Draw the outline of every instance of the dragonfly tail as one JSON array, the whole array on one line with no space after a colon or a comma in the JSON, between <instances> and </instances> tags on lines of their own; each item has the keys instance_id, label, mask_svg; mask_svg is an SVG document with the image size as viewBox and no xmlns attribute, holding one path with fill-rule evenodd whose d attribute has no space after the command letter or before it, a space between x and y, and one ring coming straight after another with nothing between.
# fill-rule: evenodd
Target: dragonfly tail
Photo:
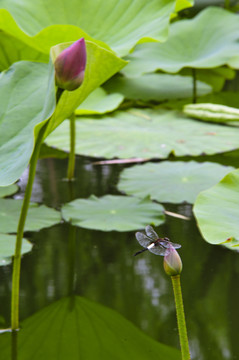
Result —
<instances>
[{"instance_id":1,"label":"dragonfly tail","mask_svg":"<svg viewBox=\"0 0 239 360\"><path fill-rule=\"evenodd\" d=\"M144 249L139 251L134 254L133 256L135 256L142 253L147 250L149 249L147 248Z\"/></svg>"}]
</instances>

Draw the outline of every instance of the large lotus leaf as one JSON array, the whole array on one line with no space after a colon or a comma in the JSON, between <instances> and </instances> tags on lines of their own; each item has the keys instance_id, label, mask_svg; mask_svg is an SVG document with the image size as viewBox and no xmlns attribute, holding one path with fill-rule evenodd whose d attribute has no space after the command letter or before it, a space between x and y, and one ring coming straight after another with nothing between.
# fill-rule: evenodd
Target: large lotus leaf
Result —
<instances>
[{"instance_id":1,"label":"large lotus leaf","mask_svg":"<svg viewBox=\"0 0 239 360\"><path fill-rule=\"evenodd\" d=\"M69 359L100 360L104 359L109 360L123 360L128 359L149 360L180 360L180 353L178 350L162 344L147 336L121 315L109 308L107 308L82 297L74 296L68 298L64 298L46 307L22 322L21 329L18 334L18 360L64 360ZM6 333L0 336L0 343L2 359L11 359L11 334Z\"/></svg>"},{"instance_id":2,"label":"large lotus leaf","mask_svg":"<svg viewBox=\"0 0 239 360\"><path fill-rule=\"evenodd\" d=\"M113 94L107 94L106 91L102 88L97 88L96 90L92 92L82 104L75 110L75 114L78 115L98 114L102 114L113 111L113 110L117 109L119 105L120 105L124 98L122 94L115 93Z\"/></svg>"},{"instance_id":3,"label":"large lotus leaf","mask_svg":"<svg viewBox=\"0 0 239 360\"><path fill-rule=\"evenodd\" d=\"M194 2L194 0L177 0L176 4L175 11L178 12L185 8L193 6Z\"/></svg>"},{"instance_id":4,"label":"large lotus leaf","mask_svg":"<svg viewBox=\"0 0 239 360\"><path fill-rule=\"evenodd\" d=\"M108 81L104 86L109 92L117 92L123 94L126 98L130 99L151 100L155 100L159 101L171 99L183 98L192 96L193 92L193 82L192 77L187 77L178 75L158 74L146 74L136 78L130 78L119 76ZM208 85L200 81L197 81L197 92L198 96L206 95L212 91L212 88Z\"/></svg>"},{"instance_id":5,"label":"large lotus leaf","mask_svg":"<svg viewBox=\"0 0 239 360\"><path fill-rule=\"evenodd\" d=\"M91 42L87 41L86 43L87 53L87 63L85 71L84 80L81 86L74 91L64 91L59 100L53 115L50 120L48 126L45 136L51 133L59 124L73 113L77 108L87 97L91 93L117 72L125 66L126 62L115 55L111 52ZM51 57L53 61L57 54L61 52L64 48L68 47L71 43L64 43L56 46L51 49Z\"/></svg>"},{"instance_id":6,"label":"large lotus leaf","mask_svg":"<svg viewBox=\"0 0 239 360\"><path fill-rule=\"evenodd\" d=\"M200 230L206 241L213 244L221 244L226 243L225 245L237 250L239 245L239 224L238 220L239 216L239 170L235 170L227 175L217 184L208 190L201 192L198 196L193 210Z\"/></svg>"},{"instance_id":7,"label":"large lotus leaf","mask_svg":"<svg viewBox=\"0 0 239 360\"><path fill-rule=\"evenodd\" d=\"M0 185L3 186L11 184L17 180L27 166L33 150L34 144L34 127L39 123L46 119L52 114L55 104L55 93L53 81L48 83L49 77L48 68L47 64L28 62L24 61L15 64L7 71L2 73L0 77Z\"/></svg>"},{"instance_id":8,"label":"large lotus leaf","mask_svg":"<svg viewBox=\"0 0 239 360\"><path fill-rule=\"evenodd\" d=\"M185 201L193 204L200 191L207 189L222 179L226 174L235 168L227 167L214 163L207 162L203 163L198 163L194 161L186 162L166 162L157 163L149 163L142 165L138 165L124 170L121 174L118 189L128 194L143 198L147 196L160 202L180 203Z\"/></svg>"},{"instance_id":9,"label":"large lotus leaf","mask_svg":"<svg viewBox=\"0 0 239 360\"><path fill-rule=\"evenodd\" d=\"M80 88L72 92L64 91L56 108L55 107L55 93L54 70L51 62L50 65L38 63L20 62L13 65L8 71L4 72L0 78L0 169L0 186L8 185L16 181L27 166L33 150L34 144L34 126L36 135L45 120L50 117L55 109L54 113L49 122L46 135L56 127L79 106L82 101L94 90L116 72L124 66L125 62L117 57L112 53L102 48L91 42L87 42L87 64L84 82Z\"/></svg>"},{"instance_id":10,"label":"large lotus leaf","mask_svg":"<svg viewBox=\"0 0 239 360\"><path fill-rule=\"evenodd\" d=\"M0 71L8 68L13 63L23 59L23 60L34 61L48 62L49 58L49 54L43 54L42 51L37 50L30 46L30 44L26 45L23 41L19 40L12 36L7 34L4 32L0 32Z\"/></svg>"},{"instance_id":11,"label":"large lotus leaf","mask_svg":"<svg viewBox=\"0 0 239 360\"><path fill-rule=\"evenodd\" d=\"M141 157L142 158L167 158L171 152L177 156L191 155L212 154L229 151L239 148L239 129L206 123L188 118L180 112L172 111L131 109L123 112L118 111L110 116L103 116L101 120L93 118L81 118L81 120L76 122L76 152L88 156L110 158L116 157L121 158ZM47 144L64 150L69 150L69 125L67 120L61 126L52 133L46 140Z\"/></svg>"},{"instance_id":12,"label":"large lotus leaf","mask_svg":"<svg viewBox=\"0 0 239 360\"><path fill-rule=\"evenodd\" d=\"M3 234L0 233L0 266L6 265L10 263L11 263L12 256L13 256L15 252L15 248L16 236L13 235ZM32 247L31 243L25 239L23 239L21 250L21 254L31 251Z\"/></svg>"},{"instance_id":13,"label":"large lotus leaf","mask_svg":"<svg viewBox=\"0 0 239 360\"><path fill-rule=\"evenodd\" d=\"M39 206L38 204L34 203L30 203L27 220L26 219L25 231L34 231L42 229L42 228L51 226L61 221L61 216L59 212L53 209L49 208L44 205ZM22 204L22 200L10 199L0 199L0 225L1 233L13 233L17 232L17 228L21 209Z\"/></svg>"},{"instance_id":14,"label":"large lotus leaf","mask_svg":"<svg viewBox=\"0 0 239 360\"><path fill-rule=\"evenodd\" d=\"M0 187L0 198L3 197L9 196L17 192L18 190L18 186L15 184L10 185L5 187Z\"/></svg>"},{"instance_id":15,"label":"large lotus leaf","mask_svg":"<svg viewBox=\"0 0 239 360\"><path fill-rule=\"evenodd\" d=\"M44 48L49 48L57 43L76 40L76 36L80 37L84 35L82 31L97 39L107 43L116 52L121 55L127 54L129 51L137 42L142 41L155 39L161 41L166 41L170 16L175 8L176 0L153 0L149 1L141 0L86 0L73 0L69 1L65 0L50 0L46 1L38 0L23 0L19 2L15 0L0 0L1 11L0 16L1 29L8 34L25 42L27 45L36 46L40 49L39 45L45 43ZM178 8L188 6L187 2L177 1ZM29 36L33 36L41 31L43 32L33 39Z\"/></svg>"},{"instance_id":16,"label":"large lotus leaf","mask_svg":"<svg viewBox=\"0 0 239 360\"><path fill-rule=\"evenodd\" d=\"M159 225L164 222L164 208L159 204L154 203L147 199L142 200L131 197L106 195L106 196L99 198L92 196L88 199L78 199L66 204L62 208L62 216L67 221L71 221L72 224L85 228L102 230L103 231L110 231L114 230L119 231L127 231L136 230L140 228L144 228L148 223Z\"/></svg>"},{"instance_id":17,"label":"large lotus leaf","mask_svg":"<svg viewBox=\"0 0 239 360\"><path fill-rule=\"evenodd\" d=\"M170 28L170 34L167 42L163 44L153 43L138 45L135 51L127 57L130 62L123 72L129 76L137 76L143 73L148 73L160 69L167 72L174 73L185 67L198 68L210 68L220 66L224 64L230 64L233 60L233 67L239 68L239 15L231 13L223 9L212 7L208 7L192 19L186 20L182 20L173 24Z\"/></svg>"}]
</instances>

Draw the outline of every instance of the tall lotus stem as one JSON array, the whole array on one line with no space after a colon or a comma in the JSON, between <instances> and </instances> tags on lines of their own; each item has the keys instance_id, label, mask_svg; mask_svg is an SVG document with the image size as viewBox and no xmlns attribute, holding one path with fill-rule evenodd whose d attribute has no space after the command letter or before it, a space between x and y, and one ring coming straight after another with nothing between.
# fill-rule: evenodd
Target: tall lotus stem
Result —
<instances>
[{"instance_id":1,"label":"tall lotus stem","mask_svg":"<svg viewBox=\"0 0 239 360\"><path fill-rule=\"evenodd\" d=\"M70 182L73 179L75 170L75 114L73 113L70 118L70 151L68 160L68 164L67 177Z\"/></svg>"},{"instance_id":2,"label":"tall lotus stem","mask_svg":"<svg viewBox=\"0 0 239 360\"><path fill-rule=\"evenodd\" d=\"M193 82L193 103L197 103L197 80L196 73L196 69L193 68L192 70Z\"/></svg>"},{"instance_id":3,"label":"tall lotus stem","mask_svg":"<svg viewBox=\"0 0 239 360\"><path fill-rule=\"evenodd\" d=\"M41 145L43 140L46 125L44 125L39 132L35 145L35 147L30 161L29 174L28 181L26 189L19 219L16 239L15 252L13 260L12 288L11 307L11 327L13 331L19 329L19 299L20 279L21 257L21 251L24 228L25 224L30 201L32 190L36 169L37 162L40 150Z\"/></svg>"},{"instance_id":4,"label":"tall lotus stem","mask_svg":"<svg viewBox=\"0 0 239 360\"><path fill-rule=\"evenodd\" d=\"M189 360L191 359L189 349L188 339L186 325L184 309L183 302L181 287L180 280L180 275L175 275L177 276L171 276L172 283L173 287L175 302L177 318L177 320L179 335L181 351L182 360Z\"/></svg>"},{"instance_id":5,"label":"tall lotus stem","mask_svg":"<svg viewBox=\"0 0 239 360\"><path fill-rule=\"evenodd\" d=\"M186 325L184 309L180 280L180 274L182 270L182 262L180 257L176 250L171 246L170 246L167 253L164 257L164 267L165 271L171 278L173 287L174 295L176 310L177 320L179 335L181 351L182 360L191 360L190 356L188 339Z\"/></svg>"}]
</instances>

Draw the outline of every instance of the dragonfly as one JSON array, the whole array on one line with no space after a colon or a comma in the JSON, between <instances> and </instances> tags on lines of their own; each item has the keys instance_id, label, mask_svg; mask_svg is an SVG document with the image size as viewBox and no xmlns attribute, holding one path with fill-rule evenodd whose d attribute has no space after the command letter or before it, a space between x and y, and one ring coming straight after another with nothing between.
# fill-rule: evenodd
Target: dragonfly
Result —
<instances>
[{"instance_id":1,"label":"dragonfly","mask_svg":"<svg viewBox=\"0 0 239 360\"><path fill-rule=\"evenodd\" d=\"M167 237L161 238L160 239L158 235L155 231L152 226L148 225L147 225L145 229L145 233L141 232L138 232L135 234L138 241L140 245L144 247L144 249L137 252L133 255L135 256L144 252L148 250L152 253L158 255L164 256L168 254L170 247L172 247L176 249L180 248L182 246L180 244L172 243Z\"/></svg>"}]
</instances>

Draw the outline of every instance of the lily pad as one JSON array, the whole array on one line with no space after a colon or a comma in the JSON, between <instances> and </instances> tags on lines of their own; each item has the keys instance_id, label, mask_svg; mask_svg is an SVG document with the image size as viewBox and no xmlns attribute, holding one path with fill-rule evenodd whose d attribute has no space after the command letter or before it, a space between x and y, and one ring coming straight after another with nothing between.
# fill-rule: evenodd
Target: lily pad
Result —
<instances>
[{"instance_id":1,"label":"lily pad","mask_svg":"<svg viewBox=\"0 0 239 360\"><path fill-rule=\"evenodd\" d=\"M127 0L100 0L96 2L95 0L89 0L86 2L82 0L49 0L46 5L40 0L33 1L29 0L24 0L16 4L15 0L1 0L0 5L1 9L0 16L1 29L6 33L39 50L40 52L40 45L43 45L43 50L48 53L50 47L58 43L69 41L73 41L88 34L92 37L101 41L109 45L114 51L120 55L125 55L138 42L154 40L165 41L167 37L170 15L174 10L177 2L178 8L182 7L189 6L189 2L172 0L155 0L148 2L144 0L129 1Z\"/></svg>"},{"instance_id":2,"label":"lily pad","mask_svg":"<svg viewBox=\"0 0 239 360\"><path fill-rule=\"evenodd\" d=\"M192 96L193 92L193 82L192 77L187 77L178 75L158 74L145 74L140 77L136 78L118 77L108 81L104 86L108 92L115 92L123 94L126 98L131 99L138 99L147 101L150 100L155 100L159 101L171 99L186 98ZM198 96L209 94L212 90L211 86L208 85L200 81L197 81L197 92Z\"/></svg>"},{"instance_id":3,"label":"lily pad","mask_svg":"<svg viewBox=\"0 0 239 360\"><path fill-rule=\"evenodd\" d=\"M0 198L12 195L18 191L18 186L15 184L10 185L5 187L0 187Z\"/></svg>"},{"instance_id":4,"label":"lily pad","mask_svg":"<svg viewBox=\"0 0 239 360\"><path fill-rule=\"evenodd\" d=\"M102 114L113 111L113 110L117 109L119 105L120 105L124 98L125 97L121 94L116 93L112 94L107 94L107 92L102 88L97 88L96 90L91 93L85 101L75 110L75 114L78 115L98 114Z\"/></svg>"},{"instance_id":5,"label":"lily pad","mask_svg":"<svg viewBox=\"0 0 239 360\"><path fill-rule=\"evenodd\" d=\"M181 69L186 67L197 68L211 68L227 64L239 69L239 16L223 9L215 7L209 7L199 13L195 18L176 22L170 27L170 32L168 40L163 44L151 43L138 45L135 51L126 58L131 61L123 72L129 76L139 76L140 74L152 72L158 69L172 73L176 73Z\"/></svg>"},{"instance_id":6,"label":"lily pad","mask_svg":"<svg viewBox=\"0 0 239 360\"><path fill-rule=\"evenodd\" d=\"M21 330L18 334L18 360L28 360L32 359L37 360L44 360L89 359L99 360L106 359L123 360L131 358L132 359L144 360L148 359L155 360L180 360L180 353L178 350L162 344L150 338L138 329L121 315L109 308L107 308L82 297L73 296L68 298L64 298L44 308L32 316L21 323ZM11 359L11 334L6 333L0 337L1 355L3 359Z\"/></svg>"},{"instance_id":7,"label":"lily pad","mask_svg":"<svg viewBox=\"0 0 239 360\"><path fill-rule=\"evenodd\" d=\"M239 200L239 169L233 171L227 175L217 184L208 190L201 192L198 196L193 209L199 228L205 240L212 244L224 244L232 249L237 250L239 249L239 224L238 220L239 216L239 206L238 208Z\"/></svg>"},{"instance_id":8,"label":"lily pad","mask_svg":"<svg viewBox=\"0 0 239 360\"><path fill-rule=\"evenodd\" d=\"M70 222L74 225L90 229L96 229L104 231L110 231L114 230L119 231L127 231L136 230L140 228L144 228L147 224L161 225L164 221L164 208L159 204L154 203L147 199L142 200L131 197L106 195L106 196L99 198L92 196L88 199L78 199L66 204L62 208L62 215L65 220Z\"/></svg>"},{"instance_id":9,"label":"lily pad","mask_svg":"<svg viewBox=\"0 0 239 360\"><path fill-rule=\"evenodd\" d=\"M214 163L206 162L202 163L198 163L194 161L186 162L169 162L165 161L158 164L154 163L150 163L134 166L124 170L121 174L118 189L127 194L136 196L142 198L148 196L152 199L160 202L179 203L183 202L194 203L195 200L199 192L208 188L215 184L225 176L226 174L234 169L233 167L227 167Z\"/></svg>"},{"instance_id":10,"label":"lily pad","mask_svg":"<svg viewBox=\"0 0 239 360\"><path fill-rule=\"evenodd\" d=\"M15 248L16 236L13 235L3 234L0 233L0 266L3 266L9 264L12 260L12 256L13 256L15 252ZM31 251L32 247L32 245L28 240L24 239L23 240L21 250L21 254L27 253L27 252Z\"/></svg>"},{"instance_id":11,"label":"lily pad","mask_svg":"<svg viewBox=\"0 0 239 360\"><path fill-rule=\"evenodd\" d=\"M48 227L60 222L61 220L61 216L59 212L44 205L39 205L35 203L30 203L28 214L24 231L36 231L46 227ZM21 209L22 204L22 200L10 199L0 199L0 229L1 233L17 233L17 227Z\"/></svg>"},{"instance_id":12,"label":"lily pad","mask_svg":"<svg viewBox=\"0 0 239 360\"><path fill-rule=\"evenodd\" d=\"M119 111L109 116L97 118L97 122L94 118L81 118L81 120L76 122L76 153L80 154L95 157L111 158L115 157L122 158L129 158L134 157L147 159L152 158L166 158L172 153L176 156L209 154L221 153L239 148L239 130L231 127L206 123L191 119L187 117L180 112L155 110L131 109L127 111ZM69 151L69 124L66 120L59 128L46 139L48 145Z\"/></svg>"}]
</instances>

